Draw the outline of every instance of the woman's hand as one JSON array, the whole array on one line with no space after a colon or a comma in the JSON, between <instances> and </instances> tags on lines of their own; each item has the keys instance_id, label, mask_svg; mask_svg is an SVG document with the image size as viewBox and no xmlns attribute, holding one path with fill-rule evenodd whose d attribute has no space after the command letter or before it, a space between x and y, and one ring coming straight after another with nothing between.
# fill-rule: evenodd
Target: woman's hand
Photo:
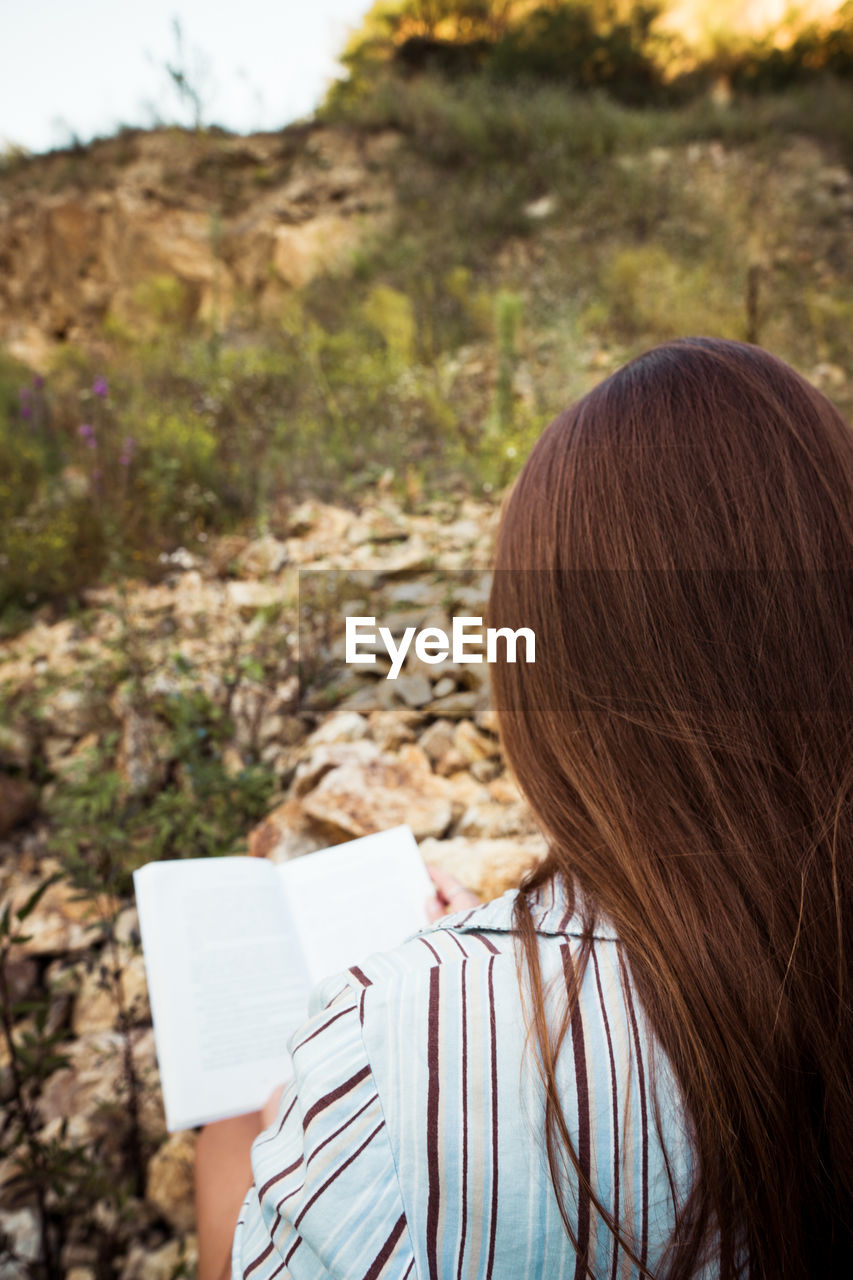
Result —
<instances>
[{"instance_id":1,"label":"woman's hand","mask_svg":"<svg viewBox=\"0 0 853 1280\"><path fill-rule=\"evenodd\" d=\"M460 883L455 877L432 864L426 864L428 873L436 888L436 895L426 901L426 910L429 919L432 923L448 912L452 913L481 905L481 900L478 895Z\"/></svg>"}]
</instances>

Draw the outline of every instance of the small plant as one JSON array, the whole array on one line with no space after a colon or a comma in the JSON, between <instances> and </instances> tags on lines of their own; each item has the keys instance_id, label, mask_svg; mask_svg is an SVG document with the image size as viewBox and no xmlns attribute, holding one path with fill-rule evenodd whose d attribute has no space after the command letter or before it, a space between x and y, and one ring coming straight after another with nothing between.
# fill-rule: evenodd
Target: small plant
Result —
<instances>
[{"instance_id":1,"label":"small plant","mask_svg":"<svg viewBox=\"0 0 853 1280\"><path fill-rule=\"evenodd\" d=\"M7 1194L12 1193L21 1201L34 1203L38 1224L41 1266L46 1280L61 1280L60 1255L65 1226L79 1206L79 1197L91 1191L98 1178L91 1158L81 1145L68 1141L65 1126L56 1136L44 1137L37 1104L41 1086L53 1072L69 1063L62 1049L64 1034L50 1027L50 998L46 993L24 1000L14 1000L10 989L9 966L16 949L30 940L25 931L26 922L47 890L61 877L58 873L44 878L26 901L13 913L8 903L0 916L0 1020L8 1061L9 1084L0 1139L0 1157L12 1159L12 1175L6 1185ZM25 1017L28 1025L19 1026Z\"/></svg>"}]
</instances>

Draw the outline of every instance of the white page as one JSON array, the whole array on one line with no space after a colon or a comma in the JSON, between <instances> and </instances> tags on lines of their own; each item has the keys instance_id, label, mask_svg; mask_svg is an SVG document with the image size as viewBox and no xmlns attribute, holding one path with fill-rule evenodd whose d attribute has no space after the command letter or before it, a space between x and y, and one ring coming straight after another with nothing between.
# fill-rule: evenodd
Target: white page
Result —
<instances>
[{"instance_id":1,"label":"white page","mask_svg":"<svg viewBox=\"0 0 853 1280\"><path fill-rule=\"evenodd\" d=\"M273 1087L291 1075L288 1040L305 1019L310 982L295 925L273 864L265 860L239 856L151 863L135 871L134 877L168 1131L260 1109Z\"/></svg>"},{"instance_id":2,"label":"white page","mask_svg":"<svg viewBox=\"0 0 853 1280\"><path fill-rule=\"evenodd\" d=\"M283 882L302 949L313 983L358 963L370 953L391 949L428 924L425 901L435 893L411 829L404 825L282 863L275 867Z\"/></svg>"}]
</instances>

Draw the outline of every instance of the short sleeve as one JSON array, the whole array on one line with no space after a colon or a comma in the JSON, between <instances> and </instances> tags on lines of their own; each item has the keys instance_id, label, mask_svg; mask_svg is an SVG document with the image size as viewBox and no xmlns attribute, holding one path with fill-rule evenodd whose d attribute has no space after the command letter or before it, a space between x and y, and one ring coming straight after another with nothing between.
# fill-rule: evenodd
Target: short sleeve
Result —
<instances>
[{"instance_id":1,"label":"short sleeve","mask_svg":"<svg viewBox=\"0 0 853 1280\"><path fill-rule=\"evenodd\" d=\"M256 1139L252 1149L253 1184L242 1206L232 1248L232 1280L399 1280L415 1278L414 1260L394 1160L380 1101L363 1040L357 990L337 982L337 993L303 1026L290 1043L295 1078L284 1093L275 1122Z\"/></svg>"}]
</instances>

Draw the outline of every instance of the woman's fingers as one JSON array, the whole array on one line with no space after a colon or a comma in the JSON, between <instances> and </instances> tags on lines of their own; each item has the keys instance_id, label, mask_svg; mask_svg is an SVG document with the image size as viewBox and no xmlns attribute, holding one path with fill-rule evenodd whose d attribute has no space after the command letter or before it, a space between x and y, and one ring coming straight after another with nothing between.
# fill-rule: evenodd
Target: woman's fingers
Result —
<instances>
[{"instance_id":1,"label":"woman's fingers","mask_svg":"<svg viewBox=\"0 0 853 1280\"><path fill-rule=\"evenodd\" d=\"M447 912L455 912L480 905L481 899L452 875L432 864L427 864L427 870L436 888L436 896L427 900L426 908L428 917L432 923Z\"/></svg>"}]
</instances>

